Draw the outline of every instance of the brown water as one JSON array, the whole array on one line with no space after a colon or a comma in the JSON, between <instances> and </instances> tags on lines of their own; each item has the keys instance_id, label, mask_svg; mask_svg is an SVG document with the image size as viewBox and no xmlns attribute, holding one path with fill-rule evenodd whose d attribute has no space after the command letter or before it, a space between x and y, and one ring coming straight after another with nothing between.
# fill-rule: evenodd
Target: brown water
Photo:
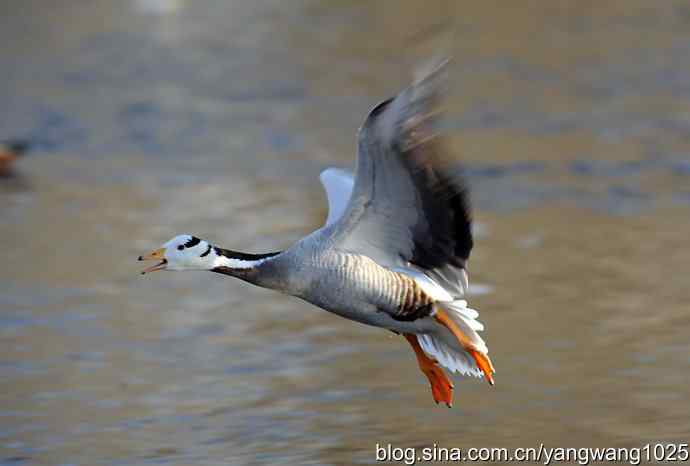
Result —
<instances>
[{"instance_id":1,"label":"brown water","mask_svg":"<svg viewBox=\"0 0 690 466\"><path fill-rule=\"evenodd\" d=\"M690 9L685 1L534 1L520 7L484 1L460 8L450 1L420 6L419 2L253 2L140 0L135 2L8 2L1 7L0 136L29 136L37 150L18 165L16 177L0 181L0 464L136 465L141 464L298 464L341 465L373 463L375 443L406 447L438 444L446 447L641 446L649 442L687 442L690 436L690 312ZM481 312L498 377L495 389L475 380L457 380L455 409L437 407L407 345L400 338L334 317L296 300L207 273L138 275L136 256L178 233L191 232L227 247L257 251L283 247L320 225L326 210L317 175L324 166L352 164L355 131L369 107L407 83L412 66L432 49L454 54L453 145L469 173L479 226L470 279L479 286L471 302Z\"/></svg>"}]
</instances>

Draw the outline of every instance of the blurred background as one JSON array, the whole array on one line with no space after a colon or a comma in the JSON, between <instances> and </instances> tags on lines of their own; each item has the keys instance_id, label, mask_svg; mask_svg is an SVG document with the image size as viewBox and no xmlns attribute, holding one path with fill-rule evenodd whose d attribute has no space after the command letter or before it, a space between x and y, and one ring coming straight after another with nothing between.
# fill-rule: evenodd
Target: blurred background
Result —
<instances>
[{"instance_id":1,"label":"blurred background","mask_svg":"<svg viewBox=\"0 0 690 466\"><path fill-rule=\"evenodd\" d=\"M527 2L383 1L69 0L26 1L0 5L0 139L24 138L31 148L0 184L0 464L128 465L151 464L283 464L344 465L373 463L375 443L398 446L491 447L641 446L649 442L687 441L690 428L689 253L690 221L690 6L687 1L533 1ZM324 167L353 165L356 130L370 107L408 84L416 65L438 52L455 56L450 120L452 148L468 173L479 228L470 267L473 307L480 309L497 374L494 389L477 380L457 379L455 408L437 407L404 339L337 318L302 302L210 273L140 275L136 257L179 233L192 233L228 248L257 252L285 247L322 223L327 207L317 176Z\"/></svg>"}]
</instances>

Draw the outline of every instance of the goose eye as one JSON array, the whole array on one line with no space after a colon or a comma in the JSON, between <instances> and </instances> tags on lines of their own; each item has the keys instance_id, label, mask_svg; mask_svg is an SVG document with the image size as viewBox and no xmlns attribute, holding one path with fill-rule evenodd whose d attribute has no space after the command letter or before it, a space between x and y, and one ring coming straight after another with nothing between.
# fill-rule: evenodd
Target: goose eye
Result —
<instances>
[{"instance_id":1,"label":"goose eye","mask_svg":"<svg viewBox=\"0 0 690 466\"><path fill-rule=\"evenodd\" d=\"M184 249L184 245L180 245L176 248L181 251L182 250Z\"/></svg>"}]
</instances>

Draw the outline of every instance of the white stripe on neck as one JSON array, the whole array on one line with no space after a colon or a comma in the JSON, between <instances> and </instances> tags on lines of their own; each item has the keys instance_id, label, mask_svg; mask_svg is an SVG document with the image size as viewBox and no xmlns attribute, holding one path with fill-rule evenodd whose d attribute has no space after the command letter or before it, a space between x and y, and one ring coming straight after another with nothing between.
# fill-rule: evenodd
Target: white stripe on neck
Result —
<instances>
[{"instance_id":1,"label":"white stripe on neck","mask_svg":"<svg viewBox=\"0 0 690 466\"><path fill-rule=\"evenodd\" d=\"M267 261L271 257L254 260L243 260L235 258L231 258L224 256L217 255L214 262L214 267L226 267L234 269L246 269L253 268Z\"/></svg>"}]
</instances>

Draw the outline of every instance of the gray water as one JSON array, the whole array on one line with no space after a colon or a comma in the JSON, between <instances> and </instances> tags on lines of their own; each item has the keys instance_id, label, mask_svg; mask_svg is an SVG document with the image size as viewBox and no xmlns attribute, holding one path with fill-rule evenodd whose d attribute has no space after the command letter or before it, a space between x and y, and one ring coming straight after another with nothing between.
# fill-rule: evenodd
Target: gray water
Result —
<instances>
[{"instance_id":1,"label":"gray water","mask_svg":"<svg viewBox=\"0 0 690 466\"><path fill-rule=\"evenodd\" d=\"M456 7L453 1L419 2L294 1L230 2L219 0L5 2L0 18L0 137L29 137L35 148L0 185L0 464L140 465L373 464L375 443L406 447L537 447L642 446L647 443L688 441L690 412L689 255L690 217L690 9L685 1L533 2L521 7L484 2ZM494 389L479 381L457 379L455 408L437 407L406 343L399 337L337 318L297 300L208 273L140 275L136 257L179 233L192 233L234 250L263 251L284 247L320 225L327 211L317 176L324 167L352 165L355 132L369 108L407 83L416 62L436 51L453 55L452 145L470 180L478 228L469 277L477 285L471 304L480 310L497 375Z\"/></svg>"}]
</instances>

